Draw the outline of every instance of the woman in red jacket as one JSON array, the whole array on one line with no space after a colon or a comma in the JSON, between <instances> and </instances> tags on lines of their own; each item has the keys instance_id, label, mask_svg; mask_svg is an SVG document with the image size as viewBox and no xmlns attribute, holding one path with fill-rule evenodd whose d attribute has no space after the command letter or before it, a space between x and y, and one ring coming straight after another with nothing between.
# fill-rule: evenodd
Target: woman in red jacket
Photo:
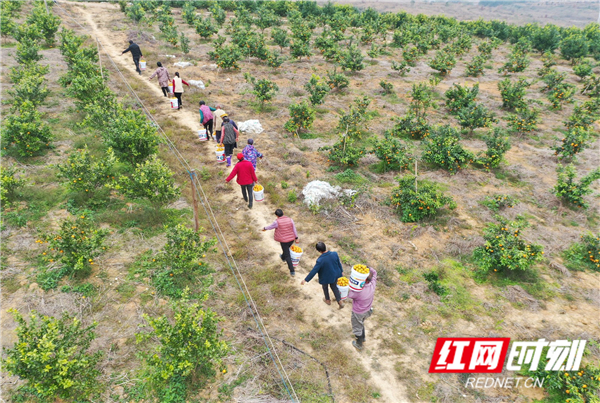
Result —
<instances>
[{"instance_id":1,"label":"woman in red jacket","mask_svg":"<svg viewBox=\"0 0 600 403\"><path fill-rule=\"evenodd\" d=\"M299 243L298 236L293 219L283 215L283 212L280 208L275 211L277 218L270 226L263 227L262 231L275 229L274 239L280 243L283 252L280 256L281 259L287 263L291 276L295 276L295 270L293 266L290 254L290 248L294 242Z\"/></svg>"},{"instance_id":2,"label":"woman in red jacket","mask_svg":"<svg viewBox=\"0 0 600 403\"><path fill-rule=\"evenodd\" d=\"M237 175L237 183L242 187L242 194L246 202L249 202L248 206L251 210L253 203L253 187L257 179L254 168L251 162L244 160L244 155L240 152L237 156L239 162L235 166L230 174L225 181L227 183Z\"/></svg>"}]
</instances>

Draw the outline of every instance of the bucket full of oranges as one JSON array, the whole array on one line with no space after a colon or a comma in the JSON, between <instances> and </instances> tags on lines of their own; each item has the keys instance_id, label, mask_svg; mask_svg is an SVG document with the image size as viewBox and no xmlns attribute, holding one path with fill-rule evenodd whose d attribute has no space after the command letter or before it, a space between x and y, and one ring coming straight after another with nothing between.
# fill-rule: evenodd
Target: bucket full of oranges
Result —
<instances>
[{"instance_id":1,"label":"bucket full of oranges","mask_svg":"<svg viewBox=\"0 0 600 403\"><path fill-rule=\"evenodd\" d=\"M225 155L224 147L220 146L217 146L217 148L215 152L216 154L217 162L221 163L224 162L225 162Z\"/></svg>"},{"instance_id":2,"label":"bucket full of oranges","mask_svg":"<svg viewBox=\"0 0 600 403\"><path fill-rule=\"evenodd\" d=\"M299 263L299 261L303 253L303 251L299 246L293 245L290 248L290 254L293 266L296 267Z\"/></svg>"},{"instance_id":3,"label":"bucket full of oranges","mask_svg":"<svg viewBox=\"0 0 600 403\"><path fill-rule=\"evenodd\" d=\"M257 184L253 186L253 194L255 201L264 201L264 189L261 185Z\"/></svg>"},{"instance_id":4,"label":"bucket full of oranges","mask_svg":"<svg viewBox=\"0 0 600 403\"><path fill-rule=\"evenodd\" d=\"M350 287L349 286L349 282L348 278L344 277L340 277L337 281L337 286L340 292L341 300L345 300L347 298L349 291Z\"/></svg>"},{"instance_id":5,"label":"bucket full of oranges","mask_svg":"<svg viewBox=\"0 0 600 403\"><path fill-rule=\"evenodd\" d=\"M370 272L369 268L366 265L358 264L353 266L349 280L349 288L354 291L362 291L366 280Z\"/></svg>"}]
</instances>

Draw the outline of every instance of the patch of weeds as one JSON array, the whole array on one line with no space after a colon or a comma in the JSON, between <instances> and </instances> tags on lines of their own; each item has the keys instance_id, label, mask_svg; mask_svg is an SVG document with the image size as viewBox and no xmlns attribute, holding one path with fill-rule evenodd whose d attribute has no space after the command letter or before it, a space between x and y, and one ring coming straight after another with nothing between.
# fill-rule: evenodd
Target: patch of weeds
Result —
<instances>
[{"instance_id":1,"label":"patch of weeds","mask_svg":"<svg viewBox=\"0 0 600 403\"><path fill-rule=\"evenodd\" d=\"M347 184L359 185L367 182L367 179L362 176L351 169L346 169L346 170L335 175L335 179L340 183Z\"/></svg>"},{"instance_id":2,"label":"patch of weeds","mask_svg":"<svg viewBox=\"0 0 600 403\"><path fill-rule=\"evenodd\" d=\"M395 270L399 273L400 277L400 280L409 284L413 284L419 281L419 277L414 271L414 270L400 265L395 268Z\"/></svg>"},{"instance_id":3,"label":"patch of weeds","mask_svg":"<svg viewBox=\"0 0 600 403\"><path fill-rule=\"evenodd\" d=\"M81 294L86 297L90 297L96 294L96 287L90 283L83 283L78 285L72 286L74 285L66 285L61 287L61 291L67 293L77 293Z\"/></svg>"},{"instance_id":4,"label":"patch of weeds","mask_svg":"<svg viewBox=\"0 0 600 403\"><path fill-rule=\"evenodd\" d=\"M15 292L21 288L21 286L16 276L12 275L14 276L7 277L3 276L2 279L2 292L7 294L11 294Z\"/></svg>"},{"instance_id":5,"label":"patch of weeds","mask_svg":"<svg viewBox=\"0 0 600 403\"><path fill-rule=\"evenodd\" d=\"M433 402L437 401L437 400L434 395L435 382L427 382L420 388L419 388L417 392L417 396L419 396L421 400L425 401L429 401Z\"/></svg>"},{"instance_id":6,"label":"patch of weeds","mask_svg":"<svg viewBox=\"0 0 600 403\"><path fill-rule=\"evenodd\" d=\"M442 260L442 266L438 268L439 281L446 290L446 295L442 296L441 301L445 304L439 308L439 313L446 317L461 316L467 320L474 320L476 315L480 310L480 303L474 299L468 289L468 281L470 272L459 262L449 259Z\"/></svg>"},{"instance_id":7,"label":"patch of weeds","mask_svg":"<svg viewBox=\"0 0 600 403\"><path fill-rule=\"evenodd\" d=\"M269 197L271 202L275 205L280 205L282 204L281 195L277 188L276 187L275 183L271 182L268 182L268 183L264 185L265 195L266 193Z\"/></svg>"},{"instance_id":8,"label":"patch of weeds","mask_svg":"<svg viewBox=\"0 0 600 403\"><path fill-rule=\"evenodd\" d=\"M283 181L281 181L281 188L283 189L287 189L288 187L289 186L287 182Z\"/></svg>"},{"instance_id":9,"label":"patch of weeds","mask_svg":"<svg viewBox=\"0 0 600 403\"><path fill-rule=\"evenodd\" d=\"M64 193L62 188L28 186L23 189L22 195L22 199L27 201L26 205L13 210L8 210L3 214L5 223L18 228L26 226L28 222L37 222L62 201Z\"/></svg>"},{"instance_id":10,"label":"patch of weeds","mask_svg":"<svg viewBox=\"0 0 600 403\"><path fill-rule=\"evenodd\" d=\"M116 211L110 210L105 210L98 215L98 221L107 223L113 227L118 228L131 228L134 221L136 227L140 229L144 236L151 237L159 234L164 231L164 226L171 227L181 223L187 223L193 215L191 209L156 209L141 203L138 208L133 207L132 212L120 210Z\"/></svg>"},{"instance_id":11,"label":"patch of weeds","mask_svg":"<svg viewBox=\"0 0 600 403\"><path fill-rule=\"evenodd\" d=\"M488 196L480 202L483 205L496 212L507 207L511 208L520 202L515 198L509 195L501 194L496 194L492 196Z\"/></svg>"},{"instance_id":12,"label":"patch of weeds","mask_svg":"<svg viewBox=\"0 0 600 403\"><path fill-rule=\"evenodd\" d=\"M423 274L424 279L427 281L429 290L440 296L448 295L448 289L439 282L439 274L433 271L431 272Z\"/></svg>"},{"instance_id":13,"label":"patch of weeds","mask_svg":"<svg viewBox=\"0 0 600 403\"><path fill-rule=\"evenodd\" d=\"M479 270L474 272L473 278L476 282L481 284L486 283L502 288L512 285L519 285L528 293L535 297L544 299L549 298L556 294L551 284L546 283L541 277L539 271L534 268L530 268L523 270L510 270L499 274L496 272L486 272Z\"/></svg>"},{"instance_id":14,"label":"patch of weeds","mask_svg":"<svg viewBox=\"0 0 600 403\"><path fill-rule=\"evenodd\" d=\"M349 256L345 255L341 255L340 258L343 264L345 264L350 265L353 259Z\"/></svg>"},{"instance_id":15,"label":"patch of weeds","mask_svg":"<svg viewBox=\"0 0 600 403\"><path fill-rule=\"evenodd\" d=\"M386 267L380 267L377 269L378 277L378 281L388 287L392 287L396 284L395 283L392 277L392 271Z\"/></svg>"},{"instance_id":16,"label":"patch of weeds","mask_svg":"<svg viewBox=\"0 0 600 403\"><path fill-rule=\"evenodd\" d=\"M297 196L296 191L292 189L292 190L289 191L287 197L287 201L291 203L295 203L297 200Z\"/></svg>"},{"instance_id":17,"label":"patch of weeds","mask_svg":"<svg viewBox=\"0 0 600 403\"><path fill-rule=\"evenodd\" d=\"M581 236L580 241L573 244L566 250L562 254L565 260L566 267L572 270L579 271L586 269L586 268L595 271L600 271L600 234L595 235L591 233L588 233Z\"/></svg>"},{"instance_id":18,"label":"patch of weeds","mask_svg":"<svg viewBox=\"0 0 600 403\"><path fill-rule=\"evenodd\" d=\"M212 175L206 166L203 166L198 173L200 177L203 181L207 181L207 180L211 179Z\"/></svg>"},{"instance_id":19,"label":"patch of weeds","mask_svg":"<svg viewBox=\"0 0 600 403\"><path fill-rule=\"evenodd\" d=\"M231 397L235 388L244 384L248 379L252 378L252 375L249 373L244 373L232 382L230 383L225 383L218 388L219 395L219 399L224 400L230 400Z\"/></svg>"},{"instance_id":20,"label":"patch of weeds","mask_svg":"<svg viewBox=\"0 0 600 403\"><path fill-rule=\"evenodd\" d=\"M123 301L130 299L134 296L135 292L135 286L127 282L119 284L120 285L116 287L117 293L118 291Z\"/></svg>"},{"instance_id":21,"label":"patch of weeds","mask_svg":"<svg viewBox=\"0 0 600 403\"><path fill-rule=\"evenodd\" d=\"M128 385L124 384L123 389L124 395L127 401L142 401L148 397L147 392L149 386L144 383L140 381L131 384L133 385Z\"/></svg>"},{"instance_id":22,"label":"patch of weeds","mask_svg":"<svg viewBox=\"0 0 600 403\"><path fill-rule=\"evenodd\" d=\"M500 169L493 169L494 174L497 179L501 180L505 180L517 187L525 187L530 186L527 182L521 181L521 180L518 175L513 173L504 171Z\"/></svg>"},{"instance_id":23,"label":"patch of weeds","mask_svg":"<svg viewBox=\"0 0 600 403\"><path fill-rule=\"evenodd\" d=\"M65 267L57 268L50 268L43 266L40 268L38 268L38 272L36 280L42 290L48 290L56 288L61 279L66 275L67 275L69 270Z\"/></svg>"},{"instance_id":24,"label":"patch of weeds","mask_svg":"<svg viewBox=\"0 0 600 403\"><path fill-rule=\"evenodd\" d=\"M319 137L318 135L312 132L300 132L299 131L298 136L300 139L314 139Z\"/></svg>"}]
</instances>

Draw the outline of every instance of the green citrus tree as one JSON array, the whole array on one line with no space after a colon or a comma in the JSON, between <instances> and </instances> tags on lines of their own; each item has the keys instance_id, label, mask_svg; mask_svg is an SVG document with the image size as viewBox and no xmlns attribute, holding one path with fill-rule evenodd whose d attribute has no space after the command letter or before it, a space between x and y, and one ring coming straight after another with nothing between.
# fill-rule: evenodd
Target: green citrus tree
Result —
<instances>
[{"instance_id":1,"label":"green citrus tree","mask_svg":"<svg viewBox=\"0 0 600 403\"><path fill-rule=\"evenodd\" d=\"M222 340L222 331L218 327L219 320L216 314L209 309L203 309L200 304L183 301L174 306L174 314L171 319L166 316L154 317L145 314L144 317L150 328L149 332L137 334L138 343L153 340L153 346L150 351L142 351L141 354L147 367L146 378L149 388L158 401L166 403L174 403L185 402L188 396L204 386L206 382L215 376L217 370L221 370L223 366L222 359L227 354L228 348L227 343Z\"/></svg>"},{"instance_id":2,"label":"green citrus tree","mask_svg":"<svg viewBox=\"0 0 600 403\"><path fill-rule=\"evenodd\" d=\"M173 178L174 174L165 163L158 159L156 155L153 155L145 161L137 164L135 169L130 176L121 175L114 185L116 189L127 197L134 199L143 199L147 200L157 209L177 199L180 195L181 189L177 187Z\"/></svg>"},{"instance_id":3,"label":"green citrus tree","mask_svg":"<svg viewBox=\"0 0 600 403\"><path fill-rule=\"evenodd\" d=\"M12 308L11 312L18 325L16 330L17 340L12 348L5 349L6 357L2 362L5 371L26 381L25 391L46 401L53 401L58 398L68 401L82 401L100 390L98 363L102 356L100 351L93 353L87 352L96 336L94 330L96 323L86 327L77 319L66 314L60 319L41 315L35 311L30 312L28 321L17 311Z\"/></svg>"}]
</instances>

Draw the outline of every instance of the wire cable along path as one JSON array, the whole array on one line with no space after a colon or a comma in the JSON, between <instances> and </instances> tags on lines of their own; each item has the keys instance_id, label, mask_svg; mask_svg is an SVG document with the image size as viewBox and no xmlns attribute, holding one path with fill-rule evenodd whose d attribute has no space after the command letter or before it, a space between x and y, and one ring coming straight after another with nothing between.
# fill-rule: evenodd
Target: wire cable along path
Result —
<instances>
[{"instance_id":1,"label":"wire cable along path","mask_svg":"<svg viewBox=\"0 0 600 403\"><path fill-rule=\"evenodd\" d=\"M224 256L256 324L257 329L264 341L265 346L276 369L281 378L282 388L289 397L290 402L301 402L278 354L272 339L269 335L259 311L233 255L229 245L221 229L209 200L197 176L193 173L194 169L189 164L182 154L160 125L128 82L121 70L110 55L100 37L93 35L98 45L99 59L102 54L106 57L125 85L132 96L151 122L156 126L158 132L170 151L191 178L193 185L193 190L201 203L207 218L211 225ZM84 27L72 14L58 3L54 6L60 9L65 17L72 21L83 30L89 33L89 28ZM89 22L93 27L94 23L90 18ZM330 388L330 394L333 401L333 395ZM294 347L287 342L284 344ZM327 373L328 383L329 378Z\"/></svg>"}]
</instances>

